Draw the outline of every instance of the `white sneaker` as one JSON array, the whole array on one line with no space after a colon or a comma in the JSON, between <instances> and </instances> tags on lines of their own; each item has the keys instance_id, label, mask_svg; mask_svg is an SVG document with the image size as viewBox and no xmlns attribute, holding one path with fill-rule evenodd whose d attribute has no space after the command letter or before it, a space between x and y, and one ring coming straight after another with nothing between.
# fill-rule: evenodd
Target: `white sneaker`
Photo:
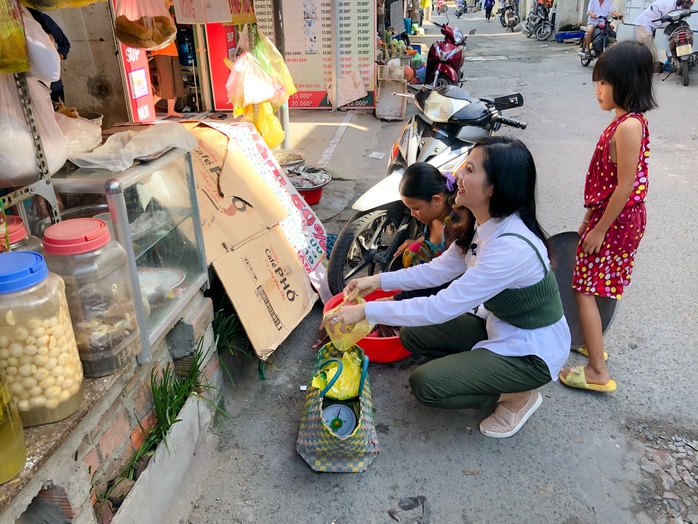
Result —
<instances>
[{"instance_id":1,"label":"white sneaker","mask_svg":"<svg viewBox=\"0 0 698 524\"><path fill-rule=\"evenodd\" d=\"M577 55L581 57L584 57L586 54L586 52L582 50L578 51Z\"/></svg>"},{"instance_id":2,"label":"white sneaker","mask_svg":"<svg viewBox=\"0 0 698 524\"><path fill-rule=\"evenodd\" d=\"M518 432L529 418L538 408L542 402L542 397L537 390L532 390L529 399L522 409L518 413L513 413L499 404L494 413L489 417L481 422L479 427L481 432L484 436L495 438L507 438L512 436Z\"/></svg>"}]
</instances>

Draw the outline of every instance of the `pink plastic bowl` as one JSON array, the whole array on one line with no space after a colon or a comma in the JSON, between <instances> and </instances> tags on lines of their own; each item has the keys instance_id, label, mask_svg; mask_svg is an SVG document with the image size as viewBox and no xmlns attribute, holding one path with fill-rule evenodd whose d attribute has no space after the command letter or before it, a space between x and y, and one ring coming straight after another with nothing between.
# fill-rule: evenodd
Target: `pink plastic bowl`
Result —
<instances>
[{"instance_id":1,"label":"pink plastic bowl","mask_svg":"<svg viewBox=\"0 0 698 524\"><path fill-rule=\"evenodd\" d=\"M379 363L389 363L399 361L406 358L411 355L403 346L400 341L399 336L387 337L381 337L373 335L369 335L359 341L358 344L363 350L370 362ZM331 298L324 306L323 313L325 313L338 305L344 298L341 293ZM366 296L365 299L369 301L391 296L397 293L396 291L387 292L379 290Z\"/></svg>"}]
</instances>

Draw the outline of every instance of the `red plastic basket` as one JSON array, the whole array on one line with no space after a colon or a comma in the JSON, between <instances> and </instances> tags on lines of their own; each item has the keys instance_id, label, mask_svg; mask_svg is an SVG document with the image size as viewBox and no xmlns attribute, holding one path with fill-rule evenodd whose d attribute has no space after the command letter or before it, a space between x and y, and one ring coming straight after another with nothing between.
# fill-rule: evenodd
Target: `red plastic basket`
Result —
<instances>
[{"instance_id":1,"label":"red plastic basket","mask_svg":"<svg viewBox=\"0 0 698 524\"><path fill-rule=\"evenodd\" d=\"M389 337L380 337L371 334L359 341L358 344L363 350L370 362L377 363L389 363L399 361L406 358L411 355L401 344L399 336ZM368 301L376 300L378 299L395 295L398 291L385 292L387 291L378 290L364 297ZM331 298L324 306L323 313L325 313L338 305L344 298L341 293Z\"/></svg>"}]
</instances>

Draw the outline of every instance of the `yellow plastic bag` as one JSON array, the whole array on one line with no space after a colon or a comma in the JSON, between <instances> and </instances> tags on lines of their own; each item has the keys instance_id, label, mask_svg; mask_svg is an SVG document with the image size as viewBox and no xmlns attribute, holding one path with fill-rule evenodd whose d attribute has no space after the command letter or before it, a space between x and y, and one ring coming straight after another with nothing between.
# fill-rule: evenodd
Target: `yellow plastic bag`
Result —
<instances>
[{"instance_id":1,"label":"yellow plastic bag","mask_svg":"<svg viewBox=\"0 0 698 524\"><path fill-rule=\"evenodd\" d=\"M243 116L243 121L252 123L258 131L269 148L274 149L278 147L283 141L285 134L277 117L275 116L270 102L265 102L261 104L250 105L244 108L242 112Z\"/></svg>"},{"instance_id":2,"label":"yellow plastic bag","mask_svg":"<svg viewBox=\"0 0 698 524\"><path fill-rule=\"evenodd\" d=\"M374 326L369 323L367 318L350 326L343 326L335 325L332 329L326 324L326 330L334 346L342 352L346 351L358 343L362 339L372 332ZM348 302L347 297L337 306L326 313L325 316L332 317L334 313L347 304L361 304L366 302L363 298L359 297L355 298L352 302ZM341 331L342 327L346 332L347 333Z\"/></svg>"},{"instance_id":3,"label":"yellow plastic bag","mask_svg":"<svg viewBox=\"0 0 698 524\"><path fill-rule=\"evenodd\" d=\"M337 400L344 400L354 398L358 396L361 379L361 361L356 351L345 351L342 357L342 367L340 375L338 379L326 394L327 397ZM339 363L331 360L323 369L320 373L313 378L311 383L312 387L323 390L336 374L339 368Z\"/></svg>"},{"instance_id":4,"label":"yellow plastic bag","mask_svg":"<svg viewBox=\"0 0 698 524\"><path fill-rule=\"evenodd\" d=\"M11 0L8 2L5 1L0 4L0 73L17 73L29 71L30 66L23 22L18 0Z\"/></svg>"},{"instance_id":5,"label":"yellow plastic bag","mask_svg":"<svg viewBox=\"0 0 698 524\"><path fill-rule=\"evenodd\" d=\"M41 11L45 11L68 7L69 8L78 8L91 5L99 2L103 2L106 0L22 0L22 3L27 7L33 8Z\"/></svg>"}]
</instances>

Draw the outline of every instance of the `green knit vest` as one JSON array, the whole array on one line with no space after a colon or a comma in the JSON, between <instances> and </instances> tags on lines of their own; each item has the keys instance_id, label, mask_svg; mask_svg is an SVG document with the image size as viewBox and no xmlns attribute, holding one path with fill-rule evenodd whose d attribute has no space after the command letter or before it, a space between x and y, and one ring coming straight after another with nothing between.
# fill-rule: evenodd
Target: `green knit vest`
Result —
<instances>
[{"instance_id":1,"label":"green knit vest","mask_svg":"<svg viewBox=\"0 0 698 524\"><path fill-rule=\"evenodd\" d=\"M532 242L522 235L511 233L505 233L499 236L514 236L524 240L534 249L545 272L544 278L534 285L517 289L506 289L484 303L485 308L501 320L521 329L536 329L554 324L563 317L563 308L554 272L547 268L541 255Z\"/></svg>"}]
</instances>

